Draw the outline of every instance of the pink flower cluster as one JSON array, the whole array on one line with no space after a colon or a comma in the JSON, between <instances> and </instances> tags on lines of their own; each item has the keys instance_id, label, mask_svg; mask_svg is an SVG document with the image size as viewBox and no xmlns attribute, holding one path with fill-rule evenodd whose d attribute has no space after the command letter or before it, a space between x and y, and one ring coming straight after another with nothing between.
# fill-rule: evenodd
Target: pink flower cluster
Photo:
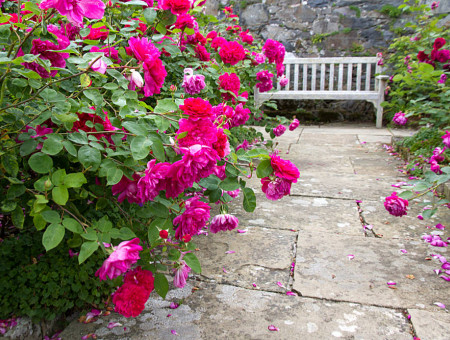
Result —
<instances>
[{"instance_id":1,"label":"pink flower cluster","mask_svg":"<svg viewBox=\"0 0 450 340\"><path fill-rule=\"evenodd\" d=\"M200 201L198 197L193 198L189 199L185 202L185 210L182 214L178 216L173 220L173 225L178 226L175 233L175 238L180 240L186 235L197 235L201 229L205 226L210 217L210 207L207 203Z\"/></svg>"},{"instance_id":2,"label":"pink flower cluster","mask_svg":"<svg viewBox=\"0 0 450 340\"><path fill-rule=\"evenodd\" d=\"M396 191L391 194L392 195L385 198L384 206L389 213L394 216L400 217L407 214L407 211L409 203L408 200L398 197Z\"/></svg>"},{"instance_id":3,"label":"pink flower cluster","mask_svg":"<svg viewBox=\"0 0 450 340\"><path fill-rule=\"evenodd\" d=\"M154 288L154 278L151 271L141 269L141 267L138 267L132 271L127 272L124 279L124 284L113 294L113 298L112 300L115 306L115 311L126 317L136 317L144 310L145 304Z\"/></svg>"},{"instance_id":4,"label":"pink flower cluster","mask_svg":"<svg viewBox=\"0 0 450 340\"><path fill-rule=\"evenodd\" d=\"M271 200L276 200L280 199L285 196L290 194L290 190L292 183L296 183L300 175L298 168L294 164L288 160L283 160L278 156L272 153L271 158L271 165L273 169L273 173L271 176L262 178L261 180L262 186L262 190L266 195L267 198Z\"/></svg>"},{"instance_id":5,"label":"pink flower cluster","mask_svg":"<svg viewBox=\"0 0 450 340\"><path fill-rule=\"evenodd\" d=\"M436 62L443 63L447 63L450 59L450 50L441 48L446 44L446 40L443 38L436 38L433 44L433 48L430 54L426 54L425 51L420 51L417 55L419 62L425 62L430 64L434 67L436 67Z\"/></svg>"},{"instance_id":6,"label":"pink flower cluster","mask_svg":"<svg viewBox=\"0 0 450 340\"><path fill-rule=\"evenodd\" d=\"M167 73L164 66L159 58L160 56L160 51L146 38L141 38L131 37L129 40L129 45L132 52L136 59L143 65L145 85L144 88L144 95L147 97L155 94L159 94L164 82Z\"/></svg>"},{"instance_id":7,"label":"pink flower cluster","mask_svg":"<svg viewBox=\"0 0 450 340\"><path fill-rule=\"evenodd\" d=\"M433 150L433 154L431 157L429 161L430 166L430 170L436 173L437 174L442 174L439 163L443 162L445 159L444 153L446 149L446 147L443 148L437 147Z\"/></svg>"},{"instance_id":8,"label":"pink flower cluster","mask_svg":"<svg viewBox=\"0 0 450 340\"><path fill-rule=\"evenodd\" d=\"M130 267L140 259L139 252L143 250L142 246L139 245L140 241L138 237L128 241L121 242L104 262L100 269L94 274L102 280L106 280L107 277L112 280L130 269Z\"/></svg>"},{"instance_id":9,"label":"pink flower cluster","mask_svg":"<svg viewBox=\"0 0 450 340\"><path fill-rule=\"evenodd\" d=\"M210 231L213 233L218 233L216 232L222 231L233 230L237 228L239 223L238 218L232 215L228 214L221 214L213 217L211 221L210 227Z\"/></svg>"},{"instance_id":10,"label":"pink flower cluster","mask_svg":"<svg viewBox=\"0 0 450 340\"><path fill-rule=\"evenodd\" d=\"M400 111L396 113L395 114L392 120L395 124L403 126L404 125L407 123L407 119L404 113Z\"/></svg>"},{"instance_id":11,"label":"pink flower cluster","mask_svg":"<svg viewBox=\"0 0 450 340\"><path fill-rule=\"evenodd\" d=\"M438 276L446 281L450 282L450 264L444 256L439 254L434 254L433 257L439 259L440 262L442 263L441 268L442 269L436 269L435 271L437 275L442 274L447 274Z\"/></svg>"},{"instance_id":12,"label":"pink flower cluster","mask_svg":"<svg viewBox=\"0 0 450 340\"><path fill-rule=\"evenodd\" d=\"M191 0L158 0L158 4L161 9L165 10L169 10L175 15L182 15L187 13L192 6Z\"/></svg>"},{"instance_id":13,"label":"pink flower cluster","mask_svg":"<svg viewBox=\"0 0 450 340\"><path fill-rule=\"evenodd\" d=\"M431 244L430 245L438 247L447 247L448 245L449 244L444 241L443 241L439 235L425 235L421 237L427 242Z\"/></svg>"},{"instance_id":14,"label":"pink flower cluster","mask_svg":"<svg viewBox=\"0 0 450 340\"><path fill-rule=\"evenodd\" d=\"M272 79L274 75L267 70L263 70L263 71L258 72L256 78L256 79L260 82L256 84L256 86L261 93L266 92L272 89L273 87L273 81Z\"/></svg>"},{"instance_id":15,"label":"pink flower cluster","mask_svg":"<svg viewBox=\"0 0 450 340\"><path fill-rule=\"evenodd\" d=\"M106 6L102 0L43 0L39 5L40 8L45 10L52 8L56 9L60 14L66 16L70 23L78 27L83 27L83 18L86 17L92 19L102 19L103 17Z\"/></svg>"},{"instance_id":16,"label":"pink flower cluster","mask_svg":"<svg viewBox=\"0 0 450 340\"><path fill-rule=\"evenodd\" d=\"M277 126L278 127L273 128L273 132L276 137L278 137L282 135L283 135L286 130L286 127L283 125L281 124Z\"/></svg>"},{"instance_id":17,"label":"pink flower cluster","mask_svg":"<svg viewBox=\"0 0 450 340\"><path fill-rule=\"evenodd\" d=\"M289 130L292 131L294 131L300 124L299 120L295 118L294 119L289 126Z\"/></svg>"}]
</instances>

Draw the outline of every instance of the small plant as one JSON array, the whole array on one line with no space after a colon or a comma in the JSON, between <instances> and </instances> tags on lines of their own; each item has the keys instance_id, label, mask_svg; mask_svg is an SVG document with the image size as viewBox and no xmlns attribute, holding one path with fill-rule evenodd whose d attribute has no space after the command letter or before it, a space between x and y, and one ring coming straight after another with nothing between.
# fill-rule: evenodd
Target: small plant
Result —
<instances>
[{"instance_id":1,"label":"small plant","mask_svg":"<svg viewBox=\"0 0 450 340\"><path fill-rule=\"evenodd\" d=\"M400 9L392 5L388 4L386 5L385 5L381 8L380 13L386 15L391 18L399 18L403 12L402 9Z\"/></svg>"},{"instance_id":2,"label":"small plant","mask_svg":"<svg viewBox=\"0 0 450 340\"><path fill-rule=\"evenodd\" d=\"M361 53L365 51L365 47L360 44L354 42L352 43L351 52L356 53Z\"/></svg>"},{"instance_id":3,"label":"small plant","mask_svg":"<svg viewBox=\"0 0 450 340\"><path fill-rule=\"evenodd\" d=\"M355 11L355 13L357 18L360 18L361 14L361 11L359 7L352 5L348 7L350 8L349 9L353 11Z\"/></svg>"}]
</instances>

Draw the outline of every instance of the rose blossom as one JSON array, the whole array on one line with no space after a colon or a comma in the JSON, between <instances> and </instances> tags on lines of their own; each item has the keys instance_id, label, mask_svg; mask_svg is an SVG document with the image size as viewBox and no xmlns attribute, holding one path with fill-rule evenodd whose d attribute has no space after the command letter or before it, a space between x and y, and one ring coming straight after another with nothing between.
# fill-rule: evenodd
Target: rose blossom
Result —
<instances>
[{"instance_id":1,"label":"rose blossom","mask_svg":"<svg viewBox=\"0 0 450 340\"><path fill-rule=\"evenodd\" d=\"M200 44L198 44L194 49L197 58L201 61L209 61L210 59L210 54L204 46Z\"/></svg>"},{"instance_id":2,"label":"rose blossom","mask_svg":"<svg viewBox=\"0 0 450 340\"><path fill-rule=\"evenodd\" d=\"M158 197L159 192L166 189L166 183L165 179L167 171L171 164L166 162L156 164L156 160L153 159L147 163L147 167L145 171L145 175L139 179L137 184L139 201L141 202L152 201L157 195Z\"/></svg>"},{"instance_id":3,"label":"rose blossom","mask_svg":"<svg viewBox=\"0 0 450 340\"><path fill-rule=\"evenodd\" d=\"M144 310L146 301L148 300L150 294L144 287L131 283L125 283L114 293L112 301L115 306L115 312L119 313L128 318L131 317L136 317Z\"/></svg>"},{"instance_id":4,"label":"rose blossom","mask_svg":"<svg viewBox=\"0 0 450 340\"><path fill-rule=\"evenodd\" d=\"M441 48L446 44L446 40L443 38L436 38L433 44L433 49L439 50Z\"/></svg>"},{"instance_id":5,"label":"rose blossom","mask_svg":"<svg viewBox=\"0 0 450 340\"><path fill-rule=\"evenodd\" d=\"M126 198L129 203L143 203L138 188L138 181L142 178L138 174L134 173L133 176L133 180L128 179L124 174L122 178L119 183L116 184L111 187L112 193L114 196L119 194L118 199L118 203L122 203Z\"/></svg>"},{"instance_id":6,"label":"rose blossom","mask_svg":"<svg viewBox=\"0 0 450 340\"><path fill-rule=\"evenodd\" d=\"M407 214L407 209L409 204L408 200L398 197L396 192L392 192L391 196L386 197L384 204L384 205L386 209L391 215L395 216L400 217Z\"/></svg>"},{"instance_id":7,"label":"rose blossom","mask_svg":"<svg viewBox=\"0 0 450 340\"><path fill-rule=\"evenodd\" d=\"M439 1L435 2L437 1L433 1L431 5L431 9L433 10L437 8L438 8L438 7L440 3Z\"/></svg>"},{"instance_id":8,"label":"rose blossom","mask_svg":"<svg viewBox=\"0 0 450 340\"><path fill-rule=\"evenodd\" d=\"M240 88L241 83L239 78L236 73L234 73L228 74L227 72L219 76L219 88L223 90L232 92L233 93L237 96L238 96ZM234 100L233 96L231 94L227 93L221 93L222 96L224 100Z\"/></svg>"},{"instance_id":9,"label":"rose blossom","mask_svg":"<svg viewBox=\"0 0 450 340\"><path fill-rule=\"evenodd\" d=\"M132 283L141 287L146 290L149 294L153 291L154 287L154 279L153 274L152 272L148 270L143 270L139 265L138 267L131 271L127 272L124 278L124 283Z\"/></svg>"},{"instance_id":10,"label":"rose blossom","mask_svg":"<svg viewBox=\"0 0 450 340\"><path fill-rule=\"evenodd\" d=\"M186 14L189 10L191 7L191 1L189 0L158 0L158 3L160 7L164 10L169 10L175 15L179 15Z\"/></svg>"},{"instance_id":11,"label":"rose blossom","mask_svg":"<svg viewBox=\"0 0 450 340\"><path fill-rule=\"evenodd\" d=\"M238 42L234 41L230 41L230 42L223 43L220 49L219 54L224 64L236 65L239 61L245 59L246 55L244 49Z\"/></svg>"},{"instance_id":12,"label":"rose blossom","mask_svg":"<svg viewBox=\"0 0 450 340\"><path fill-rule=\"evenodd\" d=\"M184 77L182 86L185 90L186 93L191 95L200 93L205 87L206 86L205 81L205 77L202 75L198 74L194 75L192 69L187 67L184 71Z\"/></svg>"},{"instance_id":13,"label":"rose blossom","mask_svg":"<svg viewBox=\"0 0 450 340\"><path fill-rule=\"evenodd\" d=\"M277 126L278 127L273 128L273 132L275 136L279 137L279 136L283 135L286 130L286 127L283 125L281 124Z\"/></svg>"},{"instance_id":14,"label":"rose blossom","mask_svg":"<svg viewBox=\"0 0 450 340\"><path fill-rule=\"evenodd\" d=\"M235 109L234 113L231 119L230 126L234 127L245 124L248 120L250 116L251 112L250 109L246 108L243 107L243 104L238 104Z\"/></svg>"},{"instance_id":15,"label":"rose blossom","mask_svg":"<svg viewBox=\"0 0 450 340\"><path fill-rule=\"evenodd\" d=\"M262 70L264 71L259 71L256 76L256 79L260 82L256 84L256 86L261 93L266 92L272 89L273 87L273 83L272 79L274 75L267 70Z\"/></svg>"},{"instance_id":16,"label":"rose blossom","mask_svg":"<svg viewBox=\"0 0 450 340\"><path fill-rule=\"evenodd\" d=\"M216 150L217 153L220 158L222 158L226 156L231 153L230 146L227 135L223 132L223 129L218 129L217 137L217 141L212 145L213 149Z\"/></svg>"},{"instance_id":17,"label":"rose blossom","mask_svg":"<svg viewBox=\"0 0 450 340\"><path fill-rule=\"evenodd\" d=\"M295 118L291 123L289 126L289 130L292 131L294 131L300 124L299 120Z\"/></svg>"},{"instance_id":18,"label":"rose blossom","mask_svg":"<svg viewBox=\"0 0 450 340\"><path fill-rule=\"evenodd\" d=\"M446 149L444 146L444 148L436 147L433 151L432 156L430 159L430 161L435 161L439 163L444 161L445 159L444 153Z\"/></svg>"},{"instance_id":19,"label":"rose blossom","mask_svg":"<svg viewBox=\"0 0 450 340\"><path fill-rule=\"evenodd\" d=\"M112 280L128 270L130 267L140 259L139 252L143 250L142 246L139 245L139 238L135 238L128 241L121 242L114 250L110 255L104 262L100 269L98 269L94 276L99 276L100 280L104 280L108 277Z\"/></svg>"},{"instance_id":20,"label":"rose blossom","mask_svg":"<svg viewBox=\"0 0 450 340\"><path fill-rule=\"evenodd\" d=\"M274 175L278 177L283 178L295 184L300 175L300 173L298 169L291 161L282 159L282 158L274 154L271 154L271 165L274 171Z\"/></svg>"},{"instance_id":21,"label":"rose blossom","mask_svg":"<svg viewBox=\"0 0 450 340\"><path fill-rule=\"evenodd\" d=\"M442 74L440 77L440 80L439 78L438 83L443 84L445 84L447 80L447 76L446 74Z\"/></svg>"},{"instance_id":22,"label":"rose blossom","mask_svg":"<svg viewBox=\"0 0 450 340\"><path fill-rule=\"evenodd\" d=\"M281 87L285 87L289 82L289 81L286 77L285 75L284 75L280 78L279 83Z\"/></svg>"},{"instance_id":23,"label":"rose blossom","mask_svg":"<svg viewBox=\"0 0 450 340\"><path fill-rule=\"evenodd\" d=\"M39 4L39 8L46 10L52 8L56 9L61 15L67 16L67 19L74 25L78 27L82 27L83 23L83 18L87 17L91 19L103 19L104 11L106 7L102 0L44 0Z\"/></svg>"},{"instance_id":24,"label":"rose blossom","mask_svg":"<svg viewBox=\"0 0 450 340\"><path fill-rule=\"evenodd\" d=\"M405 113L404 113L400 111L396 113L395 114L392 120L395 124L400 125L405 125L407 122L407 118L405 117Z\"/></svg>"},{"instance_id":25,"label":"rose blossom","mask_svg":"<svg viewBox=\"0 0 450 340\"><path fill-rule=\"evenodd\" d=\"M262 51L268 59L270 63L274 62L277 64L282 64L284 60L285 52L285 47L279 42L274 40L268 39L267 39L263 47Z\"/></svg>"},{"instance_id":26,"label":"rose blossom","mask_svg":"<svg viewBox=\"0 0 450 340\"><path fill-rule=\"evenodd\" d=\"M131 73L132 74L128 77L127 78L130 82L128 86L128 89L131 90L135 90L136 87L141 88L142 88L144 84L144 80L139 72L132 70Z\"/></svg>"},{"instance_id":27,"label":"rose blossom","mask_svg":"<svg viewBox=\"0 0 450 340\"><path fill-rule=\"evenodd\" d=\"M213 119L212 109L212 105L208 101L201 98L186 98L183 105L180 105L180 109L187 115L189 116L189 119L195 121L201 119Z\"/></svg>"},{"instance_id":28,"label":"rose blossom","mask_svg":"<svg viewBox=\"0 0 450 340\"><path fill-rule=\"evenodd\" d=\"M195 121L190 119L179 119L179 129L176 133L178 137L182 133L188 132L183 138L178 139L178 145L182 147L189 147L194 145L199 144L207 146L211 146L217 142L218 136L218 130L217 128L210 119L200 119Z\"/></svg>"},{"instance_id":29,"label":"rose blossom","mask_svg":"<svg viewBox=\"0 0 450 340\"><path fill-rule=\"evenodd\" d=\"M223 231L232 230L238 227L238 218L232 215L228 214L221 214L213 217L210 224L210 231L215 234L216 233L220 231Z\"/></svg>"},{"instance_id":30,"label":"rose blossom","mask_svg":"<svg viewBox=\"0 0 450 340\"><path fill-rule=\"evenodd\" d=\"M441 138L443 139L443 144L447 146L449 149L450 147L450 132L448 131L446 131L446 135L445 133Z\"/></svg>"},{"instance_id":31,"label":"rose blossom","mask_svg":"<svg viewBox=\"0 0 450 340\"><path fill-rule=\"evenodd\" d=\"M178 216L173 220L173 225L178 226L175 233L175 238L180 240L185 235L196 235L203 228L210 217L210 208L208 204L204 202L200 201L198 197L194 197L189 199L185 202L185 206L186 210L182 214Z\"/></svg>"},{"instance_id":32,"label":"rose blossom","mask_svg":"<svg viewBox=\"0 0 450 340\"><path fill-rule=\"evenodd\" d=\"M291 182L285 179L277 177L271 180L269 177L266 177L261 179L262 186L262 190L266 196L269 200L276 200L280 199L286 195L290 195Z\"/></svg>"},{"instance_id":33,"label":"rose blossom","mask_svg":"<svg viewBox=\"0 0 450 340\"><path fill-rule=\"evenodd\" d=\"M173 284L174 282L174 286L178 288L182 288L186 285L186 281L191 270L191 269L186 263L184 260L180 260L180 265L179 263L178 267L173 269L173 273L175 274Z\"/></svg>"},{"instance_id":34,"label":"rose blossom","mask_svg":"<svg viewBox=\"0 0 450 340\"><path fill-rule=\"evenodd\" d=\"M222 47L228 41L225 38L218 36L214 38L213 38L211 42L211 47L217 51L219 47Z\"/></svg>"},{"instance_id":35,"label":"rose blossom","mask_svg":"<svg viewBox=\"0 0 450 340\"><path fill-rule=\"evenodd\" d=\"M94 63L95 57L91 62L90 67L93 71L98 72L105 75L107 67L106 62L104 62L101 58L97 59Z\"/></svg>"},{"instance_id":36,"label":"rose blossom","mask_svg":"<svg viewBox=\"0 0 450 340\"><path fill-rule=\"evenodd\" d=\"M249 34L249 30L247 28L247 30L240 33L239 35L242 41L246 43L251 45L252 44L254 39L252 35Z\"/></svg>"}]
</instances>

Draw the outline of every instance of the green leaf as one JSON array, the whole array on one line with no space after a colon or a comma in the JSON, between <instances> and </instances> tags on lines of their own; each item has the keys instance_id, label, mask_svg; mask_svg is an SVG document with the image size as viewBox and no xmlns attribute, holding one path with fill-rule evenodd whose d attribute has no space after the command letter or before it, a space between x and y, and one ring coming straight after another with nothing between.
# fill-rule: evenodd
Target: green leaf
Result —
<instances>
[{"instance_id":1,"label":"green leaf","mask_svg":"<svg viewBox=\"0 0 450 340\"><path fill-rule=\"evenodd\" d=\"M169 210L167 207L160 203L156 202L151 202L148 207L148 208L151 212L152 215L155 216L162 218L167 218L169 215Z\"/></svg>"},{"instance_id":2,"label":"green leaf","mask_svg":"<svg viewBox=\"0 0 450 340\"><path fill-rule=\"evenodd\" d=\"M47 223L44 219L41 214L36 214L33 218L33 223L37 231L42 230L45 228L45 227Z\"/></svg>"},{"instance_id":3,"label":"green leaf","mask_svg":"<svg viewBox=\"0 0 450 340\"><path fill-rule=\"evenodd\" d=\"M158 100L156 107L154 108L154 112L157 113L165 113L169 112L176 111L180 108L179 107L172 99L166 98L167 99Z\"/></svg>"},{"instance_id":4,"label":"green leaf","mask_svg":"<svg viewBox=\"0 0 450 340\"><path fill-rule=\"evenodd\" d=\"M86 259L90 257L98 248L99 246L97 242L95 241L86 241L88 242L84 242L81 246L80 252L78 258L79 264L83 263Z\"/></svg>"},{"instance_id":5,"label":"green leaf","mask_svg":"<svg viewBox=\"0 0 450 340\"><path fill-rule=\"evenodd\" d=\"M194 253L187 253L183 258L183 259L186 263L193 271L197 273L201 273L201 267L200 262Z\"/></svg>"},{"instance_id":6,"label":"green leaf","mask_svg":"<svg viewBox=\"0 0 450 340\"><path fill-rule=\"evenodd\" d=\"M24 213L21 207L19 206L18 206L11 212L11 216L13 224L16 228L22 229L23 227L25 218Z\"/></svg>"},{"instance_id":7,"label":"green leaf","mask_svg":"<svg viewBox=\"0 0 450 340\"><path fill-rule=\"evenodd\" d=\"M157 11L152 8L146 8L143 12L144 17L147 24L152 24L154 21L156 17L157 13Z\"/></svg>"},{"instance_id":8,"label":"green leaf","mask_svg":"<svg viewBox=\"0 0 450 340\"><path fill-rule=\"evenodd\" d=\"M219 187L224 190L227 191L232 191L236 190L240 188L240 184L238 183L237 178L226 178L224 181L219 184Z\"/></svg>"},{"instance_id":9,"label":"green leaf","mask_svg":"<svg viewBox=\"0 0 450 340\"><path fill-rule=\"evenodd\" d=\"M154 286L157 293L159 294L164 300L166 296L169 289L169 284L167 279L164 274L160 273L156 273L154 276Z\"/></svg>"},{"instance_id":10,"label":"green leaf","mask_svg":"<svg viewBox=\"0 0 450 340\"><path fill-rule=\"evenodd\" d=\"M256 206L256 197L253 190L250 188L244 188L243 191L244 195L243 204L244 210L248 212L252 212L255 210Z\"/></svg>"},{"instance_id":11,"label":"green leaf","mask_svg":"<svg viewBox=\"0 0 450 340\"><path fill-rule=\"evenodd\" d=\"M39 141L33 138L28 140L27 140L21 144L20 149L20 154L22 157L30 154L36 150L36 146L37 148Z\"/></svg>"},{"instance_id":12,"label":"green leaf","mask_svg":"<svg viewBox=\"0 0 450 340\"><path fill-rule=\"evenodd\" d=\"M255 149L249 150L246 154L246 156L253 158L259 157L263 157L265 156L269 157L269 152L267 149L257 148Z\"/></svg>"},{"instance_id":13,"label":"green leaf","mask_svg":"<svg viewBox=\"0 0 450 340\"><path fill-rule=\"evenodd\" d=\"M55 135L48 135L48 138L44 141L43 145L42 152L49 155L55 155L59 153L63 148L62 139L60 136L56 137Z\"/></svg>"},{"instance_id":14,"label":"green leaf","mask_svg":"<svg viewBox=\"0 0 450 340\"><path fill-rule=\"evenodd\" d=\"M209 190L215 190L219 187L219 183L222 181L215 175L210 175L209 177L201 179L198 183L200 185L205 188Z\"/></svg>"},{"instance_id":15,"label":"green leaf","mask_svg":"<svg viewBox=\"0 0 450 340\"><path fill-rule=\"evenodd\" d=\"M273 169L271 165L271 160L269 159L263 159L258 166L256 170L256 173L258 178L262 178L267 177L273 173Z\"/></svg>"},{"instance_id":16,"label":"green leaf","mask_svg":"<svg viewBox=\"0 0 450 340\"><path fill-rule=\"evenodd\" d=\"M55 186L52 191L52 197L53 201L60 205L65 205L67 202L69 198L69 195L68 190L66 186L62 185L63 186Z\"/></svg>"},{"instance_id":17,"label":"green leaf","mask_svg":"<svg viewBox=\"0 0 450 340\"><path fill-rule=\"evenodd\" d=\"M126 227L122 227L119 231L120 238L123 240L128 240L132 239L137 237L136 236L135 234L130 228Z\"/></svg>"},{"instance_id":18,"label":"green leaf","mask_svg":"<svg viewBox=\"0 0 450 340\"><path fill-rule=\"evenodd\" d=\"M131 153L132 151L132 157L136 160L140 160L145 158L149 155L152 143L152 142L149 138L142 136L138 136L134 137L130 145Z\"/></svg>"},{"instance_id":19,"label":"green leaf","mask_svg":"<svg viewBox=\"0 0 450 340\"><path fill-rule=\"evenodd\" d=\"M84 231L82 227L79 222L72 218L66 217L65 217L62 223L65 228L74 233L78 234L82 234Z\"/></svg>"},{"instance_id":20,"label":"green leaf","mask_svg":"<svg viewBox=\"0 0 450 340\"><path fill-rule=\"evenodd\" d=\"M16 209L17 205L17 203L16 201L6 200L2 202L2 204L1 208L2 212L6 213L11 212Z\"/></svg>"},{"instance_id":21,"label":"green leaf","mask_svg":"<svg viewBox=\"0 0 450 340\"><path fill-rule=\"evenodd\" d=\"M110 222L107 216L103 216L97 223L97 227L102 233L106 233L110 232L113 226L111 220Z\"/></svg>"},{"instance_id":22,"label":"green leaf","mask_svg":"<svg viewBox=\"0 0 450 340\"><path fill-rule=\"evenodd\" d=\"M77 172L79 173L72 173L67 175L64 180L64 183L67 188L80 188L83 184L87 183L87 180L85 176L82 172Z\"/></svg>"},{"instance_id":23,"label":"green leaf","mask_svg":"<svg viewBox=\"0 0 450 340\"><path fill-rule=\"evenodd\" d=\"M127 121L122 124L122 125L125 129L138 136L147 136L149 132L145 127L140 124L136 122L128 121Z\"/></svg>"},{"instance_id":24,"label":"green leaf","mask_svg":"<svg viewBox=\"0 0 450 340\"><path fill-rule=\"evenodd\" d=\"M86 134L84 134L77 132L73 132L75 133L71 133L68 135L68 139L73 142L79 144L88 144L89 142L87 137Z\"/></svg>"},{"instance_id":25,"label":"green leaf","mask_svg":"<svg viewBox=\"0 0 450 340\"><path fill-rule=\"evenodd\" d=\"M52 210L48 210L41 212L41 214L45 221L49 223L58 223L61 221L61 217L56 211Z\"/></svg>"},{"instance_id":26,"label":"green leaf","mask_svg":"<svg viewBox=\"0 0 450 340\"><path fill-rule=\"evenodd\" d=\"M81 163L86 169L91 167L90 171L94 171L97 170L100 165L101 161L101 155L100 151L87 145L83 145L78 151L78 158Z\"/></svg>"},{"instance_id":27,"label":"green leaf","mask_svg":"<svg viewBox=\"0 0 450 340\"><path fill-rule=\"evenodd\" d=\"M10 154L4 154L1 159L1 162L3 167L6 171L8 173L13 177L17 176L19 170L19 166L16 157Z\"/></svg>"},{"instance_id":28,"label":"green leaf","mask_svg":"<svg viewBox=\"0 0 450 340\"><path fill-rule=\"evenodd\" d=\"M42 242L47 252L48 251L58 246L61 241L63 240L65 232L65 229L61 224L57 223L53 223L48 226L43 235Z\"/></svg>"},{"instance_id":29,"label":"green leaf","mask_svg":"<svg viewBox=\"0 0 450 340\"><path fill-rule=\"evenodd\" d=\"M66 173L65 169L59 169L53 173L51 180L54 185L58 186L63 184L64 183L64 179L66 175Z\"/></svg>"},{"instance_id":30,"label":"green leaf","mask_svg":"<svg viewBox=\"0 0 450 340\"><path fill-rule=\"evenodd\" d=\"M121 169L117 168L109 168L107 172L107 185L114 185L118 183L119 183L123 176L123 172Z\"/></svg>"},{"instance_id":31,"label":"green leaf","mask_svg":"<svg viewBox=\"0 0 450 340\"><path fill-rule=\"evenodd\" d=\"M411 191L405 191L401 193L397 196L399 197L407 200L411 199L414 195L415 194Z\"/></svg>"},{"instance_id":32,"label":"green leaf","mask_svg":"<svg viewBox=\"0 0 450 340\"><path fill-rule=\"evenodd\" d=\"M90 241L96 241L98 240L98 236L96 231L95 230L91 228L92 229L88 229L86 233L82 233L81 236L83 238Z\"/></svg>"},{"instance_id":33,"label":"green leaf","mask_svg":"<svg viewBox=\"0 0 450 340\"><path fill-rule=\"evenodd\" d=\"M11 199L11 200L22 195L26 192L26 188L25 185L21 184L12 184L9 188L6 195L7 199Z\"/></svg>"},{"instance_id":34,"label":"green leaf","mask_svg":"<svg viewBox=\"0 0 450 340\"><path fill-rule=\"evenodd\" d=\"M31 156L29 160L28 159L28 163L32 170L36 172L41 174L45 174L49 172L53 166L53 162L52 158L47 155L43 153L39 152Z\"/></svg>"},{"instance_id":35,"label":"green leaf","mask_svg":"<svg viewBox=\"0 0 450 340\"><path fill-rule=\"evenodd\" d=\"M422 215L424 219L428 219L432 217L437 211L437 208L433 209L428 209L423 211Z\"/></svg>"},{"instance_id":36,"label":"green leaf","mask_svg":"<svg viewBox=\"0 0 450 340\"><path fill-rule=\"evenodd\" d=\"M153 139L153 144L151 148L153 152L153 155L161 162L165 162L165 152L163 144L160 139Z\"/></svg>"}]
</instances>

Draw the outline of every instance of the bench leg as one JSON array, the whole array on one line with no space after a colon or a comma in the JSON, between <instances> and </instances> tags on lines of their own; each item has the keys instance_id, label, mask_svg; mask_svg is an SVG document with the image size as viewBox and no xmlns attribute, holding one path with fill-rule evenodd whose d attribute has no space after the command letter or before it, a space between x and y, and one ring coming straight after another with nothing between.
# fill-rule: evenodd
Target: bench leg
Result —
<instances>
[{"instance_id":1,"label":"bench leg","mask_svg":"<svg viewBox=\"0 0 450 340\"><path fill-rule=\"evenodd\" d=\"M375 106L376 112L376 128L382 128L383 114L383 108L381 105L381 103L377 102Z\"/></svg>"}]
</instances>

